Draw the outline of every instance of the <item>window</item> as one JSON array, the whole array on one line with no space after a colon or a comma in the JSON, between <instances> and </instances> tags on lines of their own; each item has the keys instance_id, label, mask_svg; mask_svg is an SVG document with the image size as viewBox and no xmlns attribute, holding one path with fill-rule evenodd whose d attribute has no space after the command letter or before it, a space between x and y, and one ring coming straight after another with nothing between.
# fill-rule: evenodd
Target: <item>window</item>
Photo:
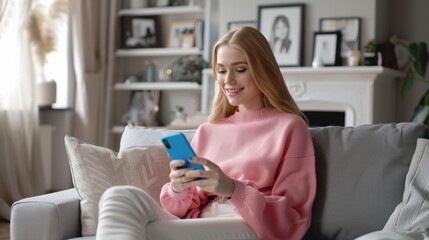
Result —
<instances>
[{"instance_id":1,"label":"window","mask_svg":"<svg viewBox=\"0 0 429 240\"><path fill-rule=\"evenodd\" d=\"M69 54L69 23L68 12L66 16L62 16L61 21L55 21L56 43L56 50L52 52L47 55L47 62L45 66L45 72L47 79L51 80L52 79L56 81L57 85L57 95L56 102L53 106L53 108L67 108L72 106L73 104L70 97L71 80L69 76L69 63L70 59ZM65 6L69 2L66 0L39 0L34 3L37 4L41 4L48 8L55 2L62 2Z\"/></svg>"}]
</instances>

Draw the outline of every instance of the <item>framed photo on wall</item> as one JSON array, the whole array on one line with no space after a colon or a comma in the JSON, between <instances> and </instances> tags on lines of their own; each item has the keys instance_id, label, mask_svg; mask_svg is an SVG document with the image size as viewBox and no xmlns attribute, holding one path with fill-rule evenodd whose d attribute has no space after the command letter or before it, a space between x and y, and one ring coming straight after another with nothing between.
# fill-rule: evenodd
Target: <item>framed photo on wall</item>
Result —
<instances>
[{"instance_id":1,"label":"framed photo on wall","mask_svg":"<svg viewBox=\"0 0 429 240\"><path fill-rule=\"evenodd\" d=\"M239 28L247 26L250 27L254 27L252 28L258 29L257 22L258 21L252 21L248 20L250 21L232 21L228 22L227 28L227 32L228 31Z\"/></svg>"},{"instance_id":2,"label":"framed photo on wall","mask_svg":"<svg viewBox=\"0 0 429 240\"><path fill-rule=\"evenodd\" d=\"M121 20L121 48L150 48L157 47L161 44L159 42L158 23L156 17L136 16L122 16L120 20Z\"/></svg>"},{"instance_id":3,"label":"framed photo on wall","mask_svg":"<svg viewBox=\"0 0 429 240\"><path fill-rule=\"evenodd\" d=\"M303 66L304 32L304 26L305 4L283 4L281 5L262 5L258 7L258 30L266 37L270 44L279 66L281 67L296 66Z\"/></svg>"},{"instance_id":4,"label":"framed photo on wall","mask_svg":"<svg viewBox=\"0 0 429 240\"><path fill-rule=\"evenodd\" d=\"M324 66L340 66L342 62L340 54L341 50L341 31L333 31L331 32L314 32L313 51L313 58L311 59L319 58L322 62Z\"/></svg>"},{"instance_id":5,"label":"framed photo on wall","mask_svg":"<svg viewBox=\"0 0 429 240\"><path fill-rule=\"evenodd\" d=\"M361 19L358 17L336 17L334 18L321 18L319 22L319 31L341 31L342 35L341 52L341 57L346 58L349 51L353 51L360 50L360 37Z\"/></svg>"}]
</instances>

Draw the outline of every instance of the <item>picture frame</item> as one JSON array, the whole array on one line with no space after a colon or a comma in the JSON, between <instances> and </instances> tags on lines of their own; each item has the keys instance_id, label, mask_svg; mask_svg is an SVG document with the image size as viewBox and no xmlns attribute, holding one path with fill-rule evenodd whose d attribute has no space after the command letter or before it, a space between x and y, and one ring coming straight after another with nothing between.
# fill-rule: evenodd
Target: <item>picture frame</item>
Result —
<instances>
[{"instance_id":1,"label":"picture frame","mask_svg":"<svg viewBox=\"0 0 429 240\"><path fill-rule=\"evenodd\" d=\"M312 58L313 60L317 58L321 60L324 66L341 66L342 62L341 55L341 35L342 35L341 31L332 31L330 32L314 32L313 47L313 51Z\"/></svg>"},{"instance_id":2,"label":"picture frame","mask_svg":"<svg viewBox=\"0 0 429 240\"><path fill-rule=\"evenodd\" d=\"M169 0L168 2L168 6L184 6L189 5L190 1L189 3L190 0Z\"/></svg>"},{"instance_id":3,"label":"picture frame","mask_svg":"<svg viewBox=\"0 0 429 240\"><path fill-rule=\"evenodd\" d=\"M192 48L196 46L196 32L198 32L197 26L199 22L196 20L177 20L170 22L168 36L168 47L173 48Z\"/></svg>"},{"instance_id":4,"label":"picture frame","mask_svg":"<svg viewBox=\"0 0 429 240\"><path fill-rule=\"evenodd\" d=\"M304 37L305 15L305 4L283 4L279 5L260 5L258 8L258 29L267 39L270 43L272 49L278 63L279 67L284 67L303 66Z\"/></svg>"},{"instance_id":5,"label":"picture frame","mask_svg":"<svg viewBox=\"0 0 429 240\"><path fill-rule=\"evenodd\" d=\"M348 52L351 51L359 51L361 47L361 17L327 17L319 19L319 31L341 31L342 35L341 52L341 58L347 58Z\"/></svg>"},{"instance_id":6,"label":"picture frame","mask_svg":"<svg viewBox=\"0 0 429 240\"><path fill-rule=\"evenodd\" d=\"M152 48L160 46L160 35L158 31L158 17L138 16L121 16L120 20L121 22L121 40L120 42L121 48Z\"/></svg>"},{"instance_id":7,"label":"picture frame","mask_svg":"<svg viewBox=\"0 0 429 240\"><path fill-rule=\"evenodd\" d=\"M169 4L170 0L157 0L155 3L155 7L165 7L169 6Z\"/></svg>"},{"instance_id":8,"label":"picture frame","mask_svg":"<svg viewBox=\"0 0 429 240\"><path fill-rule=\"evenodd\" d=\"M258 29L257 21L254 21L248 20L246 21L229 21L227 24L227 31L230 31L234 29L240 28L246 26L251 27L257 29Z\"/></svg>"}]
</instances>

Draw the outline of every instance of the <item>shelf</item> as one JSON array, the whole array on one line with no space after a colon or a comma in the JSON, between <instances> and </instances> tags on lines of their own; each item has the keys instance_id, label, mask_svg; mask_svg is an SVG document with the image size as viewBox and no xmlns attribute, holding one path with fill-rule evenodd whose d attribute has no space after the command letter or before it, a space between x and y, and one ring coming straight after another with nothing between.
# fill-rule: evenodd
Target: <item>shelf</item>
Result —
<instances>
[{"instance_id":1,"label":"shelf","mask_svg":"<svg viewBox=\"0 0 429 240\"><path fill-rule=\"evenodd\" d=\"M141 16L162 15L168 15L189 14L200 14L204 13L204 9L199 6L173 6L171 7L153 7L149 8L129 9L120 9L118 15L121 16L128 16L137 15Z\"/></svg>"},{"instance_id":2,"label":"shelf","mask_svg":"<svg viewBox=\"0 0 429 240\"><path fill-rule=\"evenodd\" d=\"M191 55L202 55L203 53L202 49L196 48L145 48L143 49L120 49L116 51L116 56L121 57L133 57L154 56L170 56Z\"/></svg>"},{"instance_id":3,"label":"shelf","mask_svg":"<svg viewBox=\"0 0 429 240\"><path fill-rule=\"evenodd\" d=\"M123 90L127 91L140 90L158 90L162 91L171 90L200 90L202 89L200 85L199 85L195 82L137 82L135 83L116 83L114 86L114 90Z\"/></svg>"}]
</instances>

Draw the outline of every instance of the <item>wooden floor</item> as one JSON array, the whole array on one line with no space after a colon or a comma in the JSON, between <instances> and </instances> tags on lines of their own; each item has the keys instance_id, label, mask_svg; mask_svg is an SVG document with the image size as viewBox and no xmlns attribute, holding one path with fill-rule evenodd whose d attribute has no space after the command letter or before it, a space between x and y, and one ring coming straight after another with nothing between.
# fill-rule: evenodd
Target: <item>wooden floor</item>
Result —
<instances>
[{"instance_id":1,"label":"wooden floor","mask_svg":"<svg viewBox=\"0 0 429 240\"><path fill-rule=\"evenodd\" d=\"M0 219L0 240L10 240L9 226L9 222L1 221Z\"/></svg>"}]
</instances>

